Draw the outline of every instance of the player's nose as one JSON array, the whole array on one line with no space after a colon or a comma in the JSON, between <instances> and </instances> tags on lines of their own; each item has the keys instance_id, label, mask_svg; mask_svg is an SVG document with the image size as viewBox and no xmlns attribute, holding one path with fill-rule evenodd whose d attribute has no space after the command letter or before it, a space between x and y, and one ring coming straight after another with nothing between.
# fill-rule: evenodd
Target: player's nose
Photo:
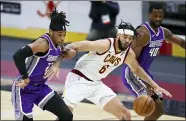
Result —
<instances>
[{"instance_id":1,"label":"player's nose","mask_svg":"<svg viewBox=\"0 0 186 121\"><path fill-rule=\"evenodd\" d=\"M157 22L158 20L158 23L161 19L161 17L159 15L156 19Z\"/></svg>"},{"instance_id":2,"label":"player's nose","mask_svg":"<svg viewBox=\"0 0 186 121\"><path fill-rule=\"evenodd\" d=\"M61 41L64 42L64 40L65 39L61 38Z\"/></svg>"},{"instance_id":3,"label":"player's nose","mask_svg":"<svg viewBox=\"0 0 186 121\"><path fill-rule=\"evenodd\" d=\"M126 42L129 43L130 41L129 37L128 39L127 37Z\"/></svg>"}]
</instances>

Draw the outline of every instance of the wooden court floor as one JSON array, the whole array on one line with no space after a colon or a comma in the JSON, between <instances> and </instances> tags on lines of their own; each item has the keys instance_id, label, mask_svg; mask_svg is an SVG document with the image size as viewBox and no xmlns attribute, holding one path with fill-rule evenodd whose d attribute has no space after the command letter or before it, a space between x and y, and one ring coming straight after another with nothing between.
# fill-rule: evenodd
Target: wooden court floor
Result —
<instances>
[{"instance_id":1,"label":"wooden court floor","mask_svg":"<svg viewBox=\"0 0 186 121\"><path fill-rule=\"evenodd\" d=\"M74 110L74 120L117 120L116 117L104 111L92 104L82 103L80 103ZM14 120L14 115L13 108L11 104L11 93L7 91L2 91L1 89L1 120ZM44 111L39 108L36 105L33 110L34 110L33 117L34 115L34 120L54 120L57 118L53 114L47 111ZM181 117L171 116L167 115L163 115L160 119L161 120L175 120L173 121L180 120L185 120L185 118ZM139 116L132 110L131 110L132 118L132 120L141 120L144 118Z\"/></svg>"}]
</instances>

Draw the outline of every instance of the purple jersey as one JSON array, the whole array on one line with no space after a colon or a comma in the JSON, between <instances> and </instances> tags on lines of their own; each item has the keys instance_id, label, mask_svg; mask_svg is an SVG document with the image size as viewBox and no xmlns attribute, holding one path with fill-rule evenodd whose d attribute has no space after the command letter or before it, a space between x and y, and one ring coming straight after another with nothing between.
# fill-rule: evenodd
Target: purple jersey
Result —
<instances>
[{"instance_id":1,"label":"purple jersey","mask_svg":"<svg viewBox=\"0 0 186 121\"><path fill-rule=\"evenodd\" d=\"M145 26L149 32L150 36L150 38L148 42L143 48L138 59L137 60L140 65L153 80L153 76L148 71L150 67L152 62L158 53L158 52L161 47L164 40L164 32L162 27L159 27L158 30L157 35L154 31L147 22L143 24L140 26ZM124 65L122 71L122 80L124 84L125 85L127 86L129 90L131 90L134 94L138 96L143 94L147 94L146 89L145 91L143 80L142 80L133 73L127 65Z\"/></svg>"},{"instance_id":2,"label":"purple jersey","mask_svg":"<svg viewBox=\"0 0 186 121\"><path fill-rule=\"evenodd\" d=\"M148 22L145 23L141 26L145 26L149 32L150 36L150 38L148 42L143 48L138 59L137 58L138 62L145 71L149 71L147 70L149 69L152 62L158 53L158 52L162 45L164 40L164 32L162 27L159 27L158 30L157 35L151 27Z\"/></svg>"},{"instance_id":3,"label":"purple jersey","mask_svg":"<svg viewBox=\"0 0 186 121\"><path fill-rule=\"evenodd\" d=\"M36 54L26 59L26 64L27 70L28 76L29 74L30 83L34 83L41 84L45 83L47 79L43 77L46 71L55 60L56 62L56 60L60 54L61 52L61 48L60 46L56 47L55 46L50 37L49 34L45 34L40 37L41 38L43 38L47 40L49 44L49 48L47 53L46 51L46 54L42 56L38 56L39 54L38 55Z\"/></svg>"},{"instance_id":4,"label":"purple jersey","mask_svg":"<svg viewBox=\"0 0 186 121\"><path fill-rule=\"evenodd\" d=\"M26 86L23 89L15 85L15 82L20 81L21 76L19 75L14 81L12 87L12 101L14 108L15 112L15 116L16 120L23 120L24 115L25 115L29 118L30 118L34 117L32 115L34 104L38 105L41 109L43 109L46 103L55 95L54 90L53 90L47 85L45 83L47 79L43 77L46 71L55 60L57 59L61 52L61 50L60 46L56 47L55 48L54 44L49 36L49 34L45 34L38 38L43 38L47 40L49 44L49 48L47 52L43 53L37 53L34 55L26 59L26 67L28 75L29 75L30 83Z\"/></svg>"}]
</instances>

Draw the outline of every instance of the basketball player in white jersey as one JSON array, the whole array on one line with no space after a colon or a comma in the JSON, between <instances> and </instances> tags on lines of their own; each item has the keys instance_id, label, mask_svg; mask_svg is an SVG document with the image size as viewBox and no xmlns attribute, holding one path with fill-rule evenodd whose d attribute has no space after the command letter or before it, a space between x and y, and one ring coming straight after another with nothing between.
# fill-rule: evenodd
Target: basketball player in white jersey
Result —
<instances>
[{"instance_id":1,"label":"basketball player in white jersey","mask_svg":"<svg viewBox=\"0 0 186 121\"><path fill-rule=\"evenodd\" d=\"M66 78L64 94L63 95L64 100L72 112L75 106L84 99L86 99L92 102L106 111L114 115L121 120L131 120L131 115L128 109L124 107L119 99L115 93L100 80L105 77L116 68L124 63L126 63L130 68L136 75L144 80L153 87L154 91L163 93L171 97L170 93L164 89L158 86L145 72L140 66L135 58L135 54L130 48L130 44L134 38L135 34L134 27L128 23L122 22L118 27L118 32L116 38L111 38L93 41L86 41L76 42L66 45L66 48L70 48L76 50L77 52L84 51L90 51L89 53L82 56L77 62L73 70L69 72ZM115 83L114 81L113 79L113 83Z\"/></svg>"}]
</instances>

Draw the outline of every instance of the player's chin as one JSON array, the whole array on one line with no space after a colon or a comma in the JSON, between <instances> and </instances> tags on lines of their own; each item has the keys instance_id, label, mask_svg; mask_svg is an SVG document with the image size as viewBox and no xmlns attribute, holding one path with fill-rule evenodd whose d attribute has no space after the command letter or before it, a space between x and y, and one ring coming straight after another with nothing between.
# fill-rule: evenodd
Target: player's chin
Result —
<instances>
[{"instance_id":1,"label":"player's chin","mask_svg":"<svg viewBox=\"0 0 186 121\"><path fill-rule=\"evenodd\" d=\"M157 26L155 27L160 27L162 25L159 23L154 24Z\"/></svg>"},{"instance_id":2,"label":"player's chin","mask_svg":"<svg viewBox=\"0 0 186 121\"><path fill-rule=\"evenodd\" d=\"M60 45L64 44L64 41L58 41L57 44Z\"/></svg>"}]
</instances>

